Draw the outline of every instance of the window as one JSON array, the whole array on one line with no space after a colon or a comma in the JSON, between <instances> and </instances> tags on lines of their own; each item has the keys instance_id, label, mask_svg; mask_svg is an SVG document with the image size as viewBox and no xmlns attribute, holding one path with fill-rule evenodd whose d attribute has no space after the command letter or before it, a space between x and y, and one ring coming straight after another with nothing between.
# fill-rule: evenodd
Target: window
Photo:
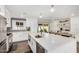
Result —
<instances>
[{"instance_id":1,"label":"window","mask_svg":"<svg viewBox=\"0 0 79 59\"><path fill-rule=\"evenodd\" d=\"M16 26L19 26L19 22L16 22Z\"/></svg>"},{"instance_id":2,"label":"window","mask_svg":"<svg viewBox=\"0 0 79 59\"><path fill-rule=\"evenodd\" d=\"M23 22L16 22L16 26L18 27L22 27L23 26Z\"/></svg>"},{"instance_id":3,"label":"window","mask_svg":"<svg viewBox=\"0 0 79 59\"><path fill-rule=\"evenodd\" d=\"M38 32L48 32L48 24L38 24Z\"/></svg>"},{"instance_id":4,"label":"window","mask_svg":"<svg viewBox=\"0 0 79 59\"><path fill-rule=\"evenodd\" d=\"M23 22L20 22L20 26L23 26Z\"/></svg>"}]
</instances>

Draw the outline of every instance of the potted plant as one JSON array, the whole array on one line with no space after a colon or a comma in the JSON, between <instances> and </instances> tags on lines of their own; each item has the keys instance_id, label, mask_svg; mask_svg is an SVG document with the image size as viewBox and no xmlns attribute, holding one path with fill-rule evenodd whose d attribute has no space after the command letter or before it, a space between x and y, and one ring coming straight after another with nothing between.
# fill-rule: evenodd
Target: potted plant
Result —
<instances>
[{"instance_id":1,"label":"potted plant","mask_svg":"<svg viewBox=\"0 0 79 59\"><path fill-rule=\"evenodd\" d=\"M46 28L45 30L44 28L44 32L47 32Z\"/></svg>"},{"instance_id":2,"label":"potted plant","mask_svg":"<svg viewBox=\"0 0 79 59\"><path fill-rule=\"evenodd\" d=\"M43 29L40 30L42 36Z\"/></svg>"}]
</instances>

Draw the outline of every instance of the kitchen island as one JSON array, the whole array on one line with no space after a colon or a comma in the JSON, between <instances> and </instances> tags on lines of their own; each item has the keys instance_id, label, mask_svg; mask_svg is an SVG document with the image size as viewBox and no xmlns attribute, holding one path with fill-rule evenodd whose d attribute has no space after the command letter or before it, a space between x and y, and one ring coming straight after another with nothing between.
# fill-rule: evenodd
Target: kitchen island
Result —
<instances>
[{"instance_id":1,"label":"kitchen island","mask_svg":"<svg viewBox=\"0 0 79 59\"><path fill-rule=\"evenodd\" d=\"M46 33L43 34L42 37L38 37L38 38L34 36L38 35L38 33L29 33L29 38L28 42L30 47L34 53L76 53L76 45L77 47L76 42L77 42L75 38L70 37L66 37L58 35L57 35Z\"/></svg>"}]
</instances>

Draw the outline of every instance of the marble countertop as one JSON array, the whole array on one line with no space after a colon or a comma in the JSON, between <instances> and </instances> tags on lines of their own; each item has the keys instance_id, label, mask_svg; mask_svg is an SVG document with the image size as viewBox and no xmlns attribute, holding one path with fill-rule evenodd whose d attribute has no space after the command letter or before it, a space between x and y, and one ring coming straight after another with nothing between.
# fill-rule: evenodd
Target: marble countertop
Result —
<instances>
[{"instance_id":1,"label":"marble countertop","mask_svg":"<svg viewBox=\"0 0 79 59\"><path fill-rule=\"evenodd\" d=\"M44 33L47 34L41 38L38 38L34 37L38 34L34 33L29 33L33 39L37 42L45 49L49 52L51 52L55 49L63 45L73 41L75 42L76 40L74 38L70 37L66 37L58 35L50 34L46 33L48 34Z\"/></svg>"}]
</instances>

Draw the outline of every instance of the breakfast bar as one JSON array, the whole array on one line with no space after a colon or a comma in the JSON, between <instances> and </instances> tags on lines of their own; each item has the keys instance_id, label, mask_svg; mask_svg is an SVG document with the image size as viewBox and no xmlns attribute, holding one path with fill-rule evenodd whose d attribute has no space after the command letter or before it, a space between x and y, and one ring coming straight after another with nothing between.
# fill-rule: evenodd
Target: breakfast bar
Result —
<instances>
[{"instance_id":1,"label":"breakfast bar","mask_svg":"<svg viewBox=\"0 0 79 59\"><path fill-rule=\"evenodd\" d=\"M40 35L38 33L36 34L36 33L29 33L29 41L28 41L30 47L34 53L40 53L41 52L41 53L76 53L76 39L71 37L64 37L64 36L60 36L60 35L54 35L54 34L44 33L42 34L42 37L36 37L36 35ZM39 46L40 46L40 47ZM38 48L39 47L39 48Z\"/></svg>"}]
</instances>

